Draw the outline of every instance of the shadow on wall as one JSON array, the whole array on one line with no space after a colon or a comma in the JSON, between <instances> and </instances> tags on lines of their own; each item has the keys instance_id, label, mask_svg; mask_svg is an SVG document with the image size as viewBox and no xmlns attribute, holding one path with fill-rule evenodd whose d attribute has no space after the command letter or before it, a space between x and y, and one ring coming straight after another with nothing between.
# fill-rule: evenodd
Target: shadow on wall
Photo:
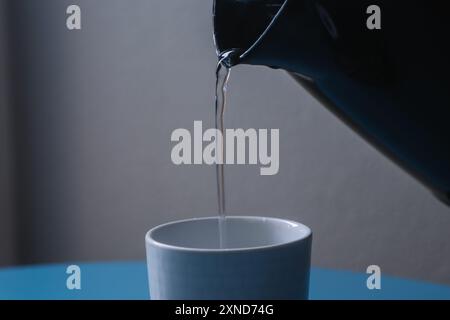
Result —
<instances>
[{"instance_id":1,"label":"shadow on wall","mask_svg":"<svg viewBox=\"0 0 450 320\"><path fill-rule=\"evenodd\" d=\"M9 99L9 72L8 49L6 10L5 6L7 0L0 0L0 266L5 265L14 264L16 260L14 225L14 219L12 207L13 202L12 199L12 178L11 121L11 105Z\"/></svg>"}]
</instances>

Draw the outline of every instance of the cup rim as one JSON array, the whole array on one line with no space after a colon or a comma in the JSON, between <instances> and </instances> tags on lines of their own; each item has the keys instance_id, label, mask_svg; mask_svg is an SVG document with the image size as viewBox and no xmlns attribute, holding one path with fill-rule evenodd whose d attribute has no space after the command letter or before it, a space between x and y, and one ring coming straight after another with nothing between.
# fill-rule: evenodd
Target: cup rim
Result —
<instances>
[{"instance_id":1,"label":"cup rim","mask_svg":"<svg viewBox=\"0 0 450 320\"><path fill-rule=\"evenodd\" d=\"M293 240L272 244L260 246L237 248L197 248L173 245L164 243L156 240L152 237L152 233L160 229L171 225L188 222L206 220L216 220L220 218L217 216L211 216L178 220L164 223L154 227L147 232L145 236L145 243L166 250L189 252L208 253L229 253L236 252L257 251L266 250L288 246L298 243L303 242L312 236L312 232L309 227L296 221L282 218L257 216L237 216L235 215L231 216L227 215L224 219L251 220L268 220L280 222L293 226L300 227L304 230L304 235Z\"/></svg>"}]
</instances>

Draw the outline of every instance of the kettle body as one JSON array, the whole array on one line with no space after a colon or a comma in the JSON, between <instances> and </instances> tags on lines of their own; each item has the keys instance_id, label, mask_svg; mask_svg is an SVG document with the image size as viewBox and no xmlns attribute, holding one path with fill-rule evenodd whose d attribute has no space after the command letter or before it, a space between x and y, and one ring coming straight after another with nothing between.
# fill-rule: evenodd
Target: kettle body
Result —
<instances>
[{"instance_id":1,"label":"kettle body","mask_svg":"<svg viewBox=\"0 0 450 320\"><path fill-rule=\"evenodd\" d=\"M229 65L242 64L262 65L286 70L304 87L329 109L370 143L432 190L435 195L446 204L450 204L450 50L449 44L450 22L439 1L377 0L376 4L381 23L379 28L370 28L367 22L371 15L374 1L358 0L214 0L214 37L218 53L230 50L237 52Z\"/></svg>"}]
</instances>

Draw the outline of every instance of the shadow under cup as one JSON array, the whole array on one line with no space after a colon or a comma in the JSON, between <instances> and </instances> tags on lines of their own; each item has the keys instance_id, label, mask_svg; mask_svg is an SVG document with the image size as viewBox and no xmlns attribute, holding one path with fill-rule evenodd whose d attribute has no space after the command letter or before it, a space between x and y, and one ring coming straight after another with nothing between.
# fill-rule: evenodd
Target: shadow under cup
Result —
<instances>
[{"instance_id":1,"label":"shadow under cup","mask_svg":"<svg viewBox=\"0 0 450 320\"><path fill-rule=\"evenodd\" d=\"M150 293L151 299L177 299L181 300L218 299L236 300L245 299L253 300L264 299L308 299L310 262L312 234L310 229L304 225L293 221L275 218L228 216L222 220L222 249L219 243L219 217L202 218L178 221L158 226L149 231L146 236L146 246Z\"/></svg>"}]
</instances>

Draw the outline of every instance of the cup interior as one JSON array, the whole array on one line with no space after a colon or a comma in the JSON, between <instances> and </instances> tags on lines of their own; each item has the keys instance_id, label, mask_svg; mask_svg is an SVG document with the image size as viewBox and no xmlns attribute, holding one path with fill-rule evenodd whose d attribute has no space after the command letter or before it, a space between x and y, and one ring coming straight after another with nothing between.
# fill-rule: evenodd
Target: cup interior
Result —
<instances>
[{"instance_id":1,"label":"cup interior","mask_svg":"<svg viewBox=\"0 0 450 320\"><path fill-rule=\"evenodd\" d=\"M146 241L159 246L171 247L175 249L204 250L240 250L260 248L282 245L305 239L311 234L311 230L306 226L297 222L276 218L231 216L227 216L220 221L219 217L200 218L173 222L158 226L149 231L146 237ZM223 237L220 241L220 233Z\"/></svg>"}]
</instances>

